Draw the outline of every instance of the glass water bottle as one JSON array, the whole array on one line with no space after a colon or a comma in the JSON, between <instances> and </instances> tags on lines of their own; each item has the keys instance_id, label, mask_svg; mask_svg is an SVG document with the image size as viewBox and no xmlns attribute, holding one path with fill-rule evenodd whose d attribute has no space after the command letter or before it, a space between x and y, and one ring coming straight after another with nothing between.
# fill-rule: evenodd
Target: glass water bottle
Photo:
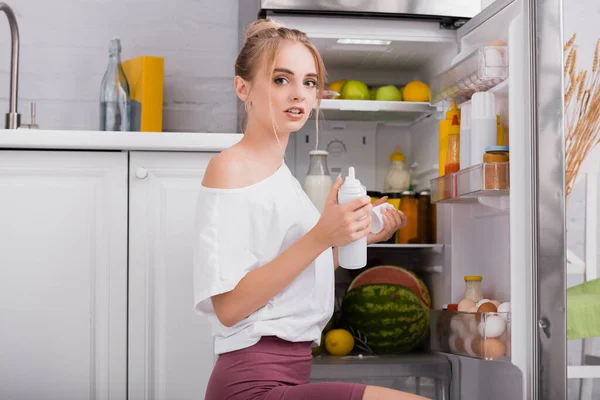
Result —
<instances>
[{"instance_id":1,"label":"glass water bottle","mask_svg":"<svg viewBox=\"0 0 600 400\"><path fill-rule=\"evenodd\" d=\"M320 213L322 213L326 200L333 184L328 168L327 163L328 152L321 150L314 150L309 152L310 158L309 168L304 183L303 188Z\"/></svg>"},{"instance_id":2,"label":"glass water bottle","mask_svg":"<svg viewBox=\"0 0 600 400\"><path fill-rule=\"evenodd\" d=\"M110 41L109 48L109 62L101 84L100 101L100 131L130 131L130 96L129 85L125 74L121 64L121 44L119 38L114 38Z\"/></svg>"}]
</instances>

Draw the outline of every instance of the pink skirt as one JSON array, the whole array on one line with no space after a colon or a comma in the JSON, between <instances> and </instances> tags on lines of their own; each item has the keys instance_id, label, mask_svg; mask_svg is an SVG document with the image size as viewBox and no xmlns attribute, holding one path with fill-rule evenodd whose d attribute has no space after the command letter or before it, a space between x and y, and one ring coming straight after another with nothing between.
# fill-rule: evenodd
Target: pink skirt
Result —
<instances>
[{"instance_id":1,"label":"pink skirt","mask_svg":"<svg viewBox=\"0 0 600 400\"><path fill-rule=\"evenodd\" d=\"M362 400L366 385L361 384L338 382L331 382L309 383L312 356L311 351L311 344L307 342L293 343L271 336L264 337L256 344L248 348L221 354L218 358L208 383L205 400L329 400L333 399L346 400Z\"/></svg>"}]
</instances>

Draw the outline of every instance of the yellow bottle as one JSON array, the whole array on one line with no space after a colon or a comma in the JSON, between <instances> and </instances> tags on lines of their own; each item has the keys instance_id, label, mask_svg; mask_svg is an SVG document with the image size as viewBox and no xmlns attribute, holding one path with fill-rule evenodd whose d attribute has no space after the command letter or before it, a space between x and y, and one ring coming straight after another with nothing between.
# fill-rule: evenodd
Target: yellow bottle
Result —
<instances>
[{"instance_id":1,"label":"yellow bottle","mask_svg":"<svg viewBox=\"0 0 600 400\"><path fill-rule=\"evenodd\" d=\"M455 101L453 100L450 107L445 115L446 119L440 121L439 128L439 176L443 176L445 171L446 158L448 146L448 140L450 129L452 122L454 116L458 116L457 117L460 122L460 111L461 110L457 109Z\"/></svg>"},{"instance_id":2,"label":"yellow bottle","mask_svg":"<svg viewBox=\"0 0 600 400\"><path fill-rule=\"evenodd\" d=\"M497 115L497 145L500 146L505 146L504 128L501 124L500 117L501 116Z\"/></svg>"}]
</instances>

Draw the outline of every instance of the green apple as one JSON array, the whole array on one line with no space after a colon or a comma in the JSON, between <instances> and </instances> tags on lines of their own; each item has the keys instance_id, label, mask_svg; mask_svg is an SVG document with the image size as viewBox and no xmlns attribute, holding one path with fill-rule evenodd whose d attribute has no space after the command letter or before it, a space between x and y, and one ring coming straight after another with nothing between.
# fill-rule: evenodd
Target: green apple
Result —
<instances>
[{"instance_id":1,"label":"green apple","mask_svg":"<svg viewBox=\"0 0 600 400\"><path fill-rule=\"evenodd\" d=\"M379 101L402 101L402 95L400 90L396 86L392 85L383 86L378 88L376 92L375 99Z\"/></svg>"}]
</instances>

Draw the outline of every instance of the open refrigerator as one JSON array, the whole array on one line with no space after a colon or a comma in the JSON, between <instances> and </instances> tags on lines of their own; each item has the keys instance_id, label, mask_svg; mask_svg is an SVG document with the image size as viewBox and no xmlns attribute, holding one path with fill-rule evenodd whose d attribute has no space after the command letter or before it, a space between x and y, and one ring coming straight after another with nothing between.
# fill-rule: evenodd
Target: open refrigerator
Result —
<instances>
[{"instance_id":1,"label":"open refrigerator","mask_svg":"<svg viewBox=\"0 0 600 400\"><path fill-rule=\"evenodd\" d=\"M484 296L511 302L507 332L510 349L499 361L469 356L440 345L440 339L433 330L428 348L415 353L384 357L315 357L312 380L349 380L384 385L439 399L566 399L566 311L564 155L563 134L563 50L561 1L499 0L484 6L475 1L453 2L452 6L426 1L369 2L343 1L262 0L240 2L240 22L242 27L258 16L268 16L307 33L323 57L330 82L340 79L358 79L371 85L400 84L416 79L430 84L431 103L422 103L326 99L321 102L322 117L319 126L319 148L329 150L329 170L334 177L354 165L359 179L368 189L381 191L390 153L400 145L412 170L413 183L419 189L431 189L437 212L437 237L434 245L385 245L369 247L369 260L408 266L428 284L432 299L432 327L445 317L441 306L463 299L465 275L482 275ZM505 40L503 76L475 89L494 92L497 112L506 128L510 151L510 168L506 168L510 189L490 191L479 184L484 166L478 166L443 179L456 179L456 189L449 196L435 196L438 174L438 125L453 98L460 108L470 100L470 62L486 81L485 65L477 67L491 41ZM315 121L310 121L290 141L285 159L301 183L308 168L308 151L315 149Z\"/></svg>"}]
</instances>

